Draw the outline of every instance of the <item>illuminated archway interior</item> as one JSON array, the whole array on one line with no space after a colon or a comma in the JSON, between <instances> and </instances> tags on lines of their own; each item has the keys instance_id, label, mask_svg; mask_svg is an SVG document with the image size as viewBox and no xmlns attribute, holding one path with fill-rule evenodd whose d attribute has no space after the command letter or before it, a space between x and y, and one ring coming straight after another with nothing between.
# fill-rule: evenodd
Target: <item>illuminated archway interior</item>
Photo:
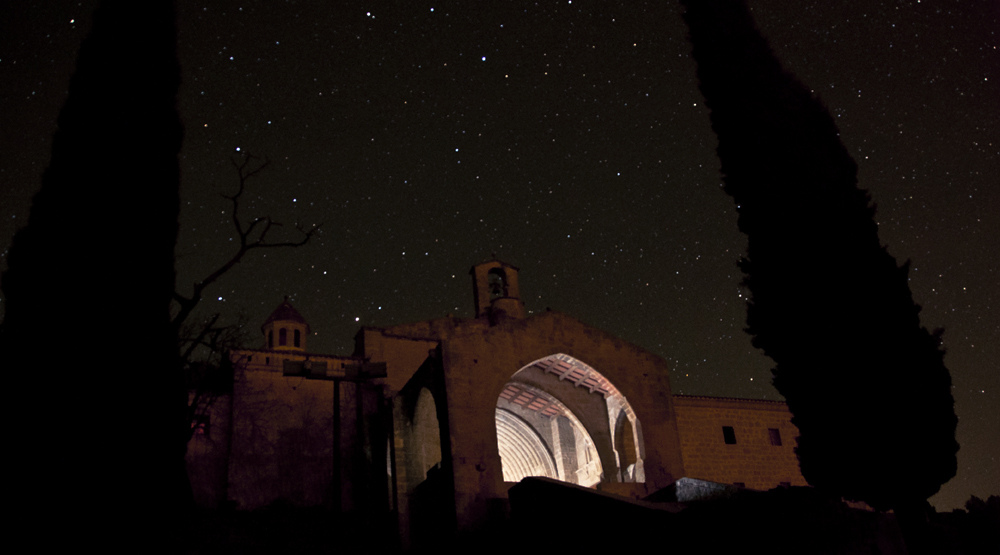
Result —
<instances>
[{"instance_id":1,"label":"illuminated archway interior","mask_svg":"<svg viewBox=\"0 0 1000 555\"><path fill-rule=\"evenodd\" d=\"M640 426L631 407L621 393L600 373L582 362L564 354L556 354L536 361L519 370L505 386L498 399L495 414L498 448L505 482L516 482L527 476L544 476L588 487L594 486L602 481L627 482L644 482L642 467L643 450Z\"/></svg>"}]
</instances>

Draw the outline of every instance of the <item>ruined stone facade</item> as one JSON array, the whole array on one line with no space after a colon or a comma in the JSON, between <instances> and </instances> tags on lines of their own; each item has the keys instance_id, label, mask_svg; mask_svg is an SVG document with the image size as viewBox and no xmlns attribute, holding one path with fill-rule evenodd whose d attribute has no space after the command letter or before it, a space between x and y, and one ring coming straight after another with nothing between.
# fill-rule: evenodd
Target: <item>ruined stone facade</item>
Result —
<instances>
[{"instance_id":1,"label":"ruined stone facade","mask_svg":"<svg viewBox=\"0 0 1000 555\"><path fill-rule=\"evenodd\" d=\"M209 416L210 426L190 443L189 464L197 498L204 504L230 503L241 509L256 509L280 499L298 505L322 505L341 510L391 514L398 522L403 543L444 530L471 530L505 514L507 490L524 476L544 476L637 499L653 494L685 476L762 488L804 483L794 464L795 430L782 403L673 396L667 366L662 358L557 311L527 316L520 298L517 269L494 259L472 268L475 318L445 318L383 328L361 328L352 356L320 355L307 351L308 324L286 300L263 326L267 348L232 353L237 369L232 394L216 403ZM737 435L736 447L726 444L722 426L731 426ZM779 430L782 446L767 445L769 429Z\"/></svg>"}]
</instances>

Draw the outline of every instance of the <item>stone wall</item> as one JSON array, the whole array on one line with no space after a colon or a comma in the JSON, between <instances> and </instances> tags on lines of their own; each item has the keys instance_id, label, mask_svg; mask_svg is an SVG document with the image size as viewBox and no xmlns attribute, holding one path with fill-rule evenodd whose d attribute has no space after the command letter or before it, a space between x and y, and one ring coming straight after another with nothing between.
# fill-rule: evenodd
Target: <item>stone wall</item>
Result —
<instances>
[{"instance_id":1,"label":"stone wall","mask_svg":"<svg viewBox=\"0 0 1000 555\"><path fill-rule=\"evenodd\" d=\"M686 396L676 395L673 400L686 476L715 482L739 485L752 489L765 490L784 485L808 485L800 472L794 451L798 430L791 422L791 415L784 402L774 401Z\"/></svg>"},{"instance_id":2,"label":"stone wall","mask_svg":"<svg viewBox=\"0 0 1000 555\"><path fill-rule=\"evenodd\" d=\"M548 312L528 319L507 321L486 329L456 330L455 335L442 346L453 454L457 512L461 515L473 515L482 508L485 498L503 498L506 492L496 438L495 408L501 392L514 373L537 360L560 353L568 355L590 366L612 383L631 404L643 428L645 459L645 482L622 484L609 474L599 487L616 486L616 493L637 497L643 497L683 476L668 379L669 371L664 361L630 344L557 312ZM607 409L602 406L603 425L607 428Z\"/></svg>"},{"instance_id":3,"label":"stone wall","mask_svg":"<svg viewBox=\"0 0 1000 555\"><path fill-rule=\"evenodd\" d=\"M289 351L245 350L232 353L237 362L232 394L220 397L210 409L204 430L198 432L188 445L187 464L195 498L199 505L217 507L229 501L237 509L257 509L278 501L300 506L338 506L346 509L388 504L388 494L385 490L385 436L391 425L384 399L384 380L377 379L361 384L344 380L339 385L340 475L339 485L334 483L334 381L284 375L285 361L311 361L315 364L325 364L330 376L346 377L346 368L362 363L363 359Z\"/></svg>"}]
</instances>

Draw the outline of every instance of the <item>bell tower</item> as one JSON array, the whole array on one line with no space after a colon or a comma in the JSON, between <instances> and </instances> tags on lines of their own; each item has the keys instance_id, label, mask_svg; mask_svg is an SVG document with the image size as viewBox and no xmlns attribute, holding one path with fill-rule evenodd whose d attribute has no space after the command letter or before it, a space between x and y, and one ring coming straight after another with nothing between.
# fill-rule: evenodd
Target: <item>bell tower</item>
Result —
<instances>
[{"instance_id":1,"label":"bell tower","mask_svg":"<svg viewBox=\"0 0 1000 555\"><path fill-rule=\"evenodd\" d=\"M474 266L470 271L473 281L475 314L477 318L489 317L492 323L502 317L522 319L526 316L524 307L519 294L518 275L518 268L494 259Z\"/></svg>"},{"instance_id":2,"label":"bell tower","mask_svg":"<svg viewBox=\"0 0 1000 555\"><path fill-rule=\"evenodd\" d=\"M262 326L261 329L265 337L267 350L290 351L306 352L306 339L309 333L309 327L306 321L290 303L286 295L284 302L275 309Z\"/></svg>"}]
</instances>

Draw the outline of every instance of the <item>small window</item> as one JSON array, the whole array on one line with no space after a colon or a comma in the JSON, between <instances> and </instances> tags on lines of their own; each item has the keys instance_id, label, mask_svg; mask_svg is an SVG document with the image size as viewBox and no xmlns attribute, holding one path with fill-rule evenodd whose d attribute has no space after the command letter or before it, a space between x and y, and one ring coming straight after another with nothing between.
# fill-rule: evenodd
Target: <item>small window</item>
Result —
<instances>
[{"instance_id":1,"label":"small window","mask_svg":"<svg viewBox=\"0 0 1000 555\"><path fill-rule=\"evenodd\" d=\"M734 428L730 426L723 426L723 432L725 444L737 444Z\"/></svg>"},{"instance_id":2,"label":"small window","mask_svg":"<svg viewBox=\"0 0 1000 555\"><path fill-rule=\"evenodd\" d=\"M769 436L770 444L774 446L781 446L782 442L780 432L780 430L775 428L769 428L768 431Z\"/></svg>"},{"instance_id":3,"label":"small window","mask_svg":"<svg viewBox=\"0 0 1000 555\"><path fill-rule=\"evenodd\" d=\"M209 415L195 415L194 420L190 423L193 430L193 435L208 437L209 435L209 424L210 422Z\"/></svg>"},{"instance_id":4,"label":"small window","mask_svg":"<svg viewBox=\"0 0 1000 555\"><path fill-rule=\"evenodd\" d=\"M296 347L300 347L300 330L296 329L295 331L294 329L294 336L293 340L295 348Z\"/></svg>"},{"instance_id":5,"label":"small window","mask_svg":"<svg viewBox=\"0 0 1000 555\"><path fill-rule=\"evenodd\" d=\"M270 359L269 357L265 357L265 365L270 365Z\"/></svg>"},{"instance_id":6,"label":"small window","mask_svg":"<svg viewBox=\"0 0 1000 555\"><path fill-rule=\"evenodd\" d=\"M287 329L282 327L279 331L279 346L286 346L287 344Z\"/></svg>"}]
</instances>

